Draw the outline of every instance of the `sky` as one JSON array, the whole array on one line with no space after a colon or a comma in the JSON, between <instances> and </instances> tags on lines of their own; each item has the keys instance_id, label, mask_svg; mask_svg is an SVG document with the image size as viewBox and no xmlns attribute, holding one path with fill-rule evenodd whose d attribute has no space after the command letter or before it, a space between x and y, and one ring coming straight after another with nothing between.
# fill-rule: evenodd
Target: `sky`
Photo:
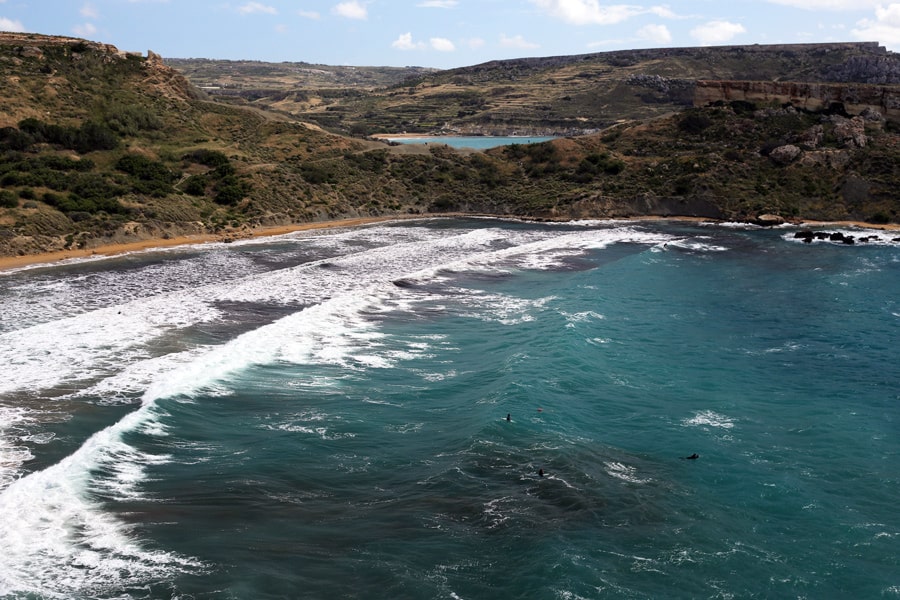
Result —
<instances>
[{"instance_id":1,"label":"sky","mask_svg":"<svg viewBox=\"0 0 900 600\"><path fill-rule=\"evenodd\" d=\"M871 0L693 0L664 3L622 4L583 0L0 0L0 30L71 36L112 44L121 50L145 53L149 49L167 58L201 58L366 66L419 66L445 69L473 65L497 59L580 54L624 49L726 45L878 41L890 51L900 51L900 3Z\"/></svg>"}]
</instances>

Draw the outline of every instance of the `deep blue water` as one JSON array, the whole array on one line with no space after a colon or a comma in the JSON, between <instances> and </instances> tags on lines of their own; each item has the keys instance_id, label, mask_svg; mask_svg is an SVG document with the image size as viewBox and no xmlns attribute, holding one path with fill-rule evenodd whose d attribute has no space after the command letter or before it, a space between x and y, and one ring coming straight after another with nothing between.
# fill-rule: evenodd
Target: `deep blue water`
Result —
<instances>
[{"instance_id":1,"label":"deep blue water","mask_svg":"<svg viewBox=\"0 0 900 600\"><path fill-rule=\"evenodd\" d=\"M668 222L539 224L473 219L427 220L311 232L226 245L214 244L22 270L0 276L0 598L891 598L900 597L900 422L900 245L887 234L870 244L800 243L791 231Z\"/></svg>"},{"instance_id":2,"label":"deep blue water","mask_svg":"<svg viewBox=\"0 0 900 600\"><path fill-rule=\"evenodd\" d=\"M431 137L390 138L392 142L403 144L445 144L455 148L471 148L482 150L507 145L537 143L555 139L555 136L510 136L506 137L500 136L435 136Z\"/></svg>"}]
</instances>

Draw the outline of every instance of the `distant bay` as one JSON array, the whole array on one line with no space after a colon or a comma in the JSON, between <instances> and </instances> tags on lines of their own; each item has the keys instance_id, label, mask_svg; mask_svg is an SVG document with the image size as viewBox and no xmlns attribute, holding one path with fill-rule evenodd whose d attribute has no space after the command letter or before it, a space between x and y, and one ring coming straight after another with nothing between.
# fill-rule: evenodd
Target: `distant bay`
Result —
<instances>
[{"instance_id":1,"label":"distant bay","mask_svg":"<svg viewBox=\"0 0 900 600\"><path fill-rule=\"evenodd\" d=\"M472 148L482 150L506 145L538 143L555 139L555 136L423 136L397 137L391 136L382 139L403 144L445 144L455 148Z\"/></svg>"}]
</instances>

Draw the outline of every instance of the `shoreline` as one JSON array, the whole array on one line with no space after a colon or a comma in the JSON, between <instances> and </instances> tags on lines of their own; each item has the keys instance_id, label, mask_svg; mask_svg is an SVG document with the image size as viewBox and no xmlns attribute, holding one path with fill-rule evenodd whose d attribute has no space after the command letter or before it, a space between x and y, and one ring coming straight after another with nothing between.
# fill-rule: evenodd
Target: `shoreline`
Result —
<instances>
[{"instance_id":1,"label":"shoreline","mask_svg":"<svg viewBox=\"0 0 900 600\"><path fill-rule=\"evenodd\" d=\"M104 245L93 248L65 250L17 256L0 256L0 272L37 265L49 265L66 260L96 257L108 257L135 252L206 243L218 243L284 235L300 231L360 226L387 221L463 217L488 217L504 219L530 220L526 218L508 215L448 214L398 215L373 217L363 217L256 228L232 238L227 232L222 234L200 234L180 236L169 238L152 238L130 242ZM852 227L871 230L900 232L900 224L875 224L858 221L799 221L785 224L796 227ZM664 217L649 215L624 219L596 219L603 220L652 221L657 220L708 221L712 222L716 220L692 217ZM572 221L568 219L560 222Z\"/></svg>"},{"instance_id":2,"label":"shoreline","mask_svg":"<svg viewBox=\"0 0 900 600\"><path fill-rule=\"evenodd\" d=\"M372 223L410 218L402 215L386 217L364 217L256 228L242 233L236 237L230 236L228 232L216 234L198 234L172 237L167 239L161 238L151 238L129 242L103 245L91 248L64 250L17 256L0 256L0 272L25 267L39 265L49 265L65 260L96 257L108 257L135 252L148 251L165 248L210 243L219 243L264 237L274 237L299 231L345 227L354 227Z\"/></svg>"}]
</instances>

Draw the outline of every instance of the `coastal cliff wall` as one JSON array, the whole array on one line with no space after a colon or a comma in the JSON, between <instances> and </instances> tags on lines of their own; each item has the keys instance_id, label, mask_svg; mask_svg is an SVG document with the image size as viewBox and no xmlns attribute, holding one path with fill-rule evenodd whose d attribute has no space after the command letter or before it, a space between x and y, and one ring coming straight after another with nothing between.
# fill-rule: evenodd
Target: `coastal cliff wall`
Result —
<instances>
[{"instance_id":1,"label":"coastal cliff wall","mask_svg":"<svg viewBox=\"0 0 900 600\"><path fill-rule=\"evenodd\" d=\"M900 121L900 86L890 85L844 84L753 81L698 81L695 86L694 99L694 107L703 107L719 102L745 101L760 105L778 104L783 105L789 104L798 109L816 112L830 109L835 105L841 105L849 115L859 115L868 109L876 111L891 121Z\"/></svg>"}]
</instances>

